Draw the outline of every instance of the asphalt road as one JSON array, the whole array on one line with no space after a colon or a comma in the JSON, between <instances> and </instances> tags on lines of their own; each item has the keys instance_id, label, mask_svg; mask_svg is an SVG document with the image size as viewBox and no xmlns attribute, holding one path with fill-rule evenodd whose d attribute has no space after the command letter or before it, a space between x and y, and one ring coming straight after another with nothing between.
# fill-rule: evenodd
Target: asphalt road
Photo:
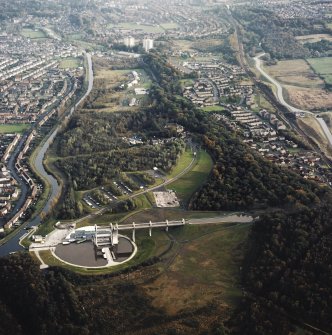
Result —
<instances>
[{"instance_id":1,"label":"asphalt road","mask_svg":"<svg viewBox=\"0 0 332 335\"><path fill-rule=\"evenodd\" d=\"M187 220L189 224L194 225L210 224L221 223L231 223L235 222L240 223L248 223L253 221L253 217L249 215L235 214L228 214L228 215L213 217L209 218L189 219Z\"/></svg>"},{"instance_id":2,"label":"asphalt road","mask_svg":"<svg viewBox=\"0 0 332 335\"><path fill-rule=\"evenodd\" d=\"M284 99L282 86L280 85L278 81L277 81L267 73L266 73L262 67L262 63L261 59L265 54L266 53L262 53L260 54L254 58L256 67L259 72L267 79L273 84L276 86L277 90L277 98L279 102L292 112L297 113L302 113L310 115L315 117L318 115L314 113L309 111L300 109L290 105ZM321 127L331 146L332 146L332 135L325 121L321 118L317 118L317 120Z\"/></svg>"}]
</instances>

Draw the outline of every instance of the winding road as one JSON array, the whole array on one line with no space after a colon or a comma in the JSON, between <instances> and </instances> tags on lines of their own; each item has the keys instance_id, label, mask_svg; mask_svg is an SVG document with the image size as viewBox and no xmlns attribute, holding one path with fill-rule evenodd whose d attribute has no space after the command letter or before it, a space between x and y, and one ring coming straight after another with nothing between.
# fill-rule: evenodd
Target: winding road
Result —
<instances>
[{"instance_id":1,"label":"winding road","mask_svg":"<svg viewBox=\"0 0 332 335\"><path fill-rule=\"evenodd\" d=\"M50 133L46 140L38 152L36 156L34 164L38 174L42 176L51 187L50 195L45 205L39 214L33 217L29 222L22 225L17 229L10 239L0 246L0 257L5 256L12 252L23 250L22 246L19 244L21 239L26 233L25 228L39 225L42 221L42 217L48 213L54 200L58 198L60 194L61 190L60 186L54 176L48 173L45 169L43 163L44 157L50 145L54 139L61 125L61 122L52 133ZM90 93L93 87L93 80L94 82L93 73L91 56L89 53L85 53L88 64L88 85L86 93L82 96L78 102L69 111L67 117L70 117L73 113L76 107L78 107L86 98ZM14 157L14 154L11 156Z\"/></svg>"},{"instance_id":2,"label":"winding road","mask_svg":"<svg viewBox=\"0 0 332 335\"><path fill-rule=\"evenodd\" d=\"M285 101L283 94L283 89L279 82L269 75L262 67L262 62L261 57L262 57L267 53L262 53L254 57L256 68L257 70L277 88L277 92L276 96L279 102L284 106L290 111L294 113L302 113L316 117L317 120L323 131L331 146L332 146L332 135L324 119L320 117L317 117L317 114L309 111L300 109L293 106L292 106Z\"/></svg>"}]
</instances>

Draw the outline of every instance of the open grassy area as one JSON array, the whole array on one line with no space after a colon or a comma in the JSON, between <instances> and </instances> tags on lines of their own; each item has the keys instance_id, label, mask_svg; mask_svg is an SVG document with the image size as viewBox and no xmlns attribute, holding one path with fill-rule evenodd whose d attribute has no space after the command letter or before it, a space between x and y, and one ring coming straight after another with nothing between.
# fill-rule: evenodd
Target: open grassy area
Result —
<instances>
[{"instance_id":1,"label":"open grassy area","mask_svg":"<svg viewBox=\"0 0 332 335\"><path fill-rule=\"evenodd\" d=\"M142 32L149 33L160 33L164 32L164 30L161 26L155 25L150 25L140 24L133 22L120 22L122 23L114 24L109 24L109 28L113 28L129 30L141 30Z\"/></svg>"},{"instance_id":2,"label":"open grassy area","mask_svg":"<svg viewBox=\"0 0 332 335\"><path fill-rule=\"evenodd\" d=\"M208 106L201 108L203 111L208 112L212 112L223 111L226 109L222 106L217 105L215 106Z\"/></svg>"},{"instance_id":3,"label":"open grassy area","mask_svg":"<svg viewBox=\"0 0 332 335\"><path fill-rule=\"evenodd\" d=\"M148 209L152 207L152 205L149 198L145 195L147 194L143 194L141 195L140 195L135 198L134 197L134 201L136 205L137 210Z\"/></svg>"},{"instance_id":4,"label":"open grassy area","mask_svg":"<svg viewBox=\"0 0 332 335\"><path fill-rule=\"evenodd\" d=\"M263 94L256 94L255 97L255 101L258 107L257 110L258 111L262 109L265 109L271 112L275 110L274 108L269 101L265 98Z\"/></svg>"},{"instance_id":5,"label":"open grassy area","mask_svg":"<svg viewBox=\"0 0 332 335\"><path fill-rule=\"evenodd\" d=\"M209 154L202 150L197 153L197 161L195 165L192 170L187 173L183 176L174 182L169 185L169 188L175 190L178 196L181 200L185 202L189 201L193 193L197 190L203 185L207 178L213 166L213 162Z\"/></svg>"},{"instance_id":6,"label":"open grassy area","mask_svg":"<svg viewBox=\"0 0 332 335\"><path fill-rule=\"evenodd\" d=\"M9 133L22 133L26 130L32 125L28 124L1 124L0 127L0 134Z\"/></svg>"},{"instance_id":7,"label":"open grassy area","mask_svg":"<svg viewBox=\"0 0 332 335\"><path fill-rule=\"evenodd\" d=\"M177 253L173 257L170 262L166 262L166 267L162 275L152 282L145 285L146 292L153 298L153 304L157 307L165 309L170 314L175 314L180 310L203 306L217 298L221 300L231 308L234 308L238 303L241 297L241 291L239 286L240 274L239 268L243 259L245 249L244 244L247 238L249 229L249 225L237 225L233 226L208 226L178 228L178 232L173 230L170 232L179 244Z\"/></svg>"},{"instance_id":8,"label":"open grassy area","mask_svg":"<svg viewBox=\"0 0 332 335\"><path fill-rule=\"evenodd\" d=\"M32 39L38 39L45 38L47 37L44 32L38 29L36 29L24 28L23 30L22 28L21 35L23 35L25 37Z\"/></svg>"},{"instance_id":9,"label":"open grassy area","mask_svg":"<svg viewBox=\"0 0 332 335\"><path fill-rule=\"evenodd\" d=\"M317 74L323 77L325 82L329 84L332 84L332 57L324 57L320 58L315 58L307 59L308 62Z\"/></svg>"},{"instance_id":10,"label":"open grassy area","mask_svg":"<svg viewBox=\"0 0 332 335\"><path fill-rule=\"evenodd\" d=\"M188 167L193 159L194 158L193 153L190 149L187 148L182 154L179 159L176 165L171 171L171 172L168 176L168 178L172 178L176 176L180 173L186 168Z\"/></svg>"},{"instance_id":11,"label":"open grassy area","mask_svg":"<svg viewBox=\"0 0 332 335\"><path fill-rule=\"evenodd\" d=\"M175 47L175 48L180 50L183 51L193 51L193 43L195 42L188 40L173 40L172 43Z\"/></svg>"},{"instance_id":12,"label":"open grassy area","mask_svg":"<svg viewBox=\"0 0 332 335\"><path fill-rule=\"evenodd\" d=\"M69 57L62 60L61 61L59 65L59 68L65 69L70 68L79 68L77 67L81 66L81 62L79 58Z\"/></svg>"},{"instance_id":13,"label":"open grassy area","mask_svg":"<svg viewBox=\"0 0 332 335\"><path fill-rule=\"evenodd\" d=\"M193 86L195 82L193 79L183 79L179 81L181 82L180 83L183 88L189 86Z\"/></svg>"},{"instance_id":14,"label":"open grassy area","mask_svg":"<svg viewBox=\"0 0 332 335\"><path fill-rule=\"evenodd\" d=\"M277 65L267 66L265 64L264 68L268 73L282 84L292 85L301 87L316 88L320 88L324 87L324 83L315 72L314 72L306 61L302 59L295 59L297 60L292 60L278 61Z\"/></svg>"},{"instance_id":15,"label":"open grassy area","mask_svg":"<svg viewBox=\"0 0 332 335\"><path fill-rule=\"evenodd\" d=\"M312 138L312 139L328 157L331 157L332 153L329 143L322 129L317 120L314 116L310 116L308 115L304 118L298 118L297 122L299 126L308 136Z\"/></svg>"},{"instance_id":16,"label":"open grassy area","mask_svg":"<svg viewBox=\"0 0 332 335\"><path fill-rule=\"evenodd\" d=\"M319 70L325 69L329 66L318 58L316 62L320 63L319 67L321 68L313 71L313 65L308 61L312 62L312 59L308 60L299 59L295 60L279 61L277 65L269 66L264 66L264 68L268 73L282 84L284 89L284 96L286 101L293 106L306 110L320 110L328 108L332 108L332 92L327 92L325 88L325 82L320 78L325 75L317 74ZM270 86L264 78L260 78ZM272 88L275 93L276 90L273 84ZM331 74L326 73L325 76L330 76Z\"/></svg>"},{"instance_id":17,"label":"open grassy area","mask_svg":"<svg viewBox=\"0 0 332 335\"><path fill-rule=\"evenodd\" d=\"M294 37L302 44L307 43L312 43L320 41L324 39L325 40L327 40L332 41L332 36L328 34L312 34L308 35L303 35Z\"/></svg>"},{"instance_id":18,"label":"open grassy area","mask_svg":"<svg viewBox=\"0 0 332 335\"><path fill-rule=\"evenodd\" d=\"M179 25L177 23L173 22L166 22L168 23L164 23L160 24L161 27L166 30L173 30L179 28Z\"/></svg>"},{"instance_id":19,"label":"open grassy area","mask_svg":"<svg viewBox=\"0 0 332 335\"><path fill-rule=\"evenodd\" d=\"M134 98L138 99L140 107L149 104L149 98L146 96L136 96L134 90L136 88L143 88L147 89L151 87L152 81L146 72L141 68L117 70L112 70L112 63L102 62L98 59L94 59L95 63L95 86L92 92L92 95L96 95L96 99L94 101L95 110L106 112L121 111L138 111L139 106L128 106L130 99ZM121 84L128 84L131 78L130 74L132 71L136 71L140 78L139 83L133 87L120 89L114 92L114 88L118 88Z\"/></svg>"},{"instance_id":20,"label":"open grassy area","mask_svg":"<svg viewBox=\"0 0 332 335\"><path fill-rule=\"evenodd\" d=\"M328 92L322 88L311 88L313 89L308 88L292 86L288 85L284 85L285 91L285 97L288 102L292 105L306 110L314 110L316 111L320 109L332 108L332 92Z\"/></svg>"}]
</instances>

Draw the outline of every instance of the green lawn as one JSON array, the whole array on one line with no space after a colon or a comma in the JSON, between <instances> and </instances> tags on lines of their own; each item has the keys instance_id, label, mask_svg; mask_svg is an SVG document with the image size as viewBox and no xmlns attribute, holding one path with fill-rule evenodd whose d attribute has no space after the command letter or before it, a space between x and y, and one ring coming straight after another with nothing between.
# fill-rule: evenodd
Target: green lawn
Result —
<instances>
[{"instance_id":1,"label":"green lawn","mask_svg":"<svg viewBox=\"0 0 332 335\"><path fill-rule=\"evenodd\" d=\"M189 201L193 193L203 185L207 178L213 166L213 161L209 154L202 150L198 152L198 159L196 164L193 169L177 180L169 185L167 186L172 190L176 191L177 195L182 201L187 202Z\"/></svg>"},{"instance_id":2,"label":"green lawn","mask_svg":"<svg viewBox=\"0 0 332 335\"><path fill-rule=\"evenodd\" d=\"M38 29L36 30L28 28L24 28L23 30L22 28L21 35L23 35L25 37L32 39L36 39L45 38L47 37L44 32Z\"/></svg>"},{"instance_id":3,"label":"green lawn","mask_svg":"<svg viewBox=\"0 0 332 335\"><path fill-rule=\"evenodd\" d=\"M193 86L195 82L195 80L191 79L183 79L179 81L181 82L180 83L182 87Z\"/></svg>"},{"instance_id":4,"label":"green lawn","mask_svg":"<svg viewBox=\"0 0 332 335\"><path fill-rule=\"evenodd\" d=\"M212 112L223 111L226 109L222 106L221 106L215 105L217 106L207 106L202 108L203 111L208 112Z\"/></svg>"},{"instance_id":5,"label":"green lawn","mask_svg":"<svg viewBox=\"0 0 332 335\"><path fill-rule=\"evenodd\" d=\"M193 159L193 153L190 149L186 149L180 157L176 165L168 176L170 178L172 178L176 176L180 173L187 167L188 167Z\"/></svg>"},{"instance_id":6,"label":"green lawn","mask_svg":"<svg viewBox=\"0 0 332 335\"><path fill-rule=\"evenodd\" d=\"M0 127L0 134L9 133L22 133L32 125L29 124L1 124Z\"/></svg>"},{"instance_id":7,"label":"green lawn","mask_svg":"<svg viewBox=\"0 0 332 335\"><path fill-rule=\"evenodd\" d=\"M152 207L150 202L148 198L147 198L145 194L143 194L134 198L134 201L138 210L147 209L151 208Z\"/></svg>"},{"instance_id":8,"label":"green lawn","mask_svg":"<svg viewBox=\"0 0 332 335\"><path fill-rule=\"evenodd\" d=\"M307 60L316 73L324 78L325 82L329 84L332 84L332 57L324 57L320 58L315 58L307 59Z\"/></svg>"},{"instance_id":9,"label":"green lawn","mask_svg":"<svg viewBox=\"0 0 332 335\"><path fill-rule=\"evenodd\" d=\"M59 68L65 69L70 68L76 68L80 66L81 64L81 62L79 58L69 57L60 61Z\"/></svg>"}]
</instances>

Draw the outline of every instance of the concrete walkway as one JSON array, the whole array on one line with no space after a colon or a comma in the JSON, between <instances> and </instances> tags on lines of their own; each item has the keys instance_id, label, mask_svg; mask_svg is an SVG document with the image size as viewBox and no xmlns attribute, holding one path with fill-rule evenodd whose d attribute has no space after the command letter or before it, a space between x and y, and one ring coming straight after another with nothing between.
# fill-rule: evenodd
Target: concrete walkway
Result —
<instances>
[{"instance_id":1,"label":"concrete walkway","mask_svg":"<svg viewBox=\"0 0 332 335\"><path fill-rule=\"evenodd\" d=\"M49 267L43 260L40 256L39 251L35 250L34 252L36 256L39 260L41 262L40 269L45 269Z\"/></svg>"}]
</instances>

